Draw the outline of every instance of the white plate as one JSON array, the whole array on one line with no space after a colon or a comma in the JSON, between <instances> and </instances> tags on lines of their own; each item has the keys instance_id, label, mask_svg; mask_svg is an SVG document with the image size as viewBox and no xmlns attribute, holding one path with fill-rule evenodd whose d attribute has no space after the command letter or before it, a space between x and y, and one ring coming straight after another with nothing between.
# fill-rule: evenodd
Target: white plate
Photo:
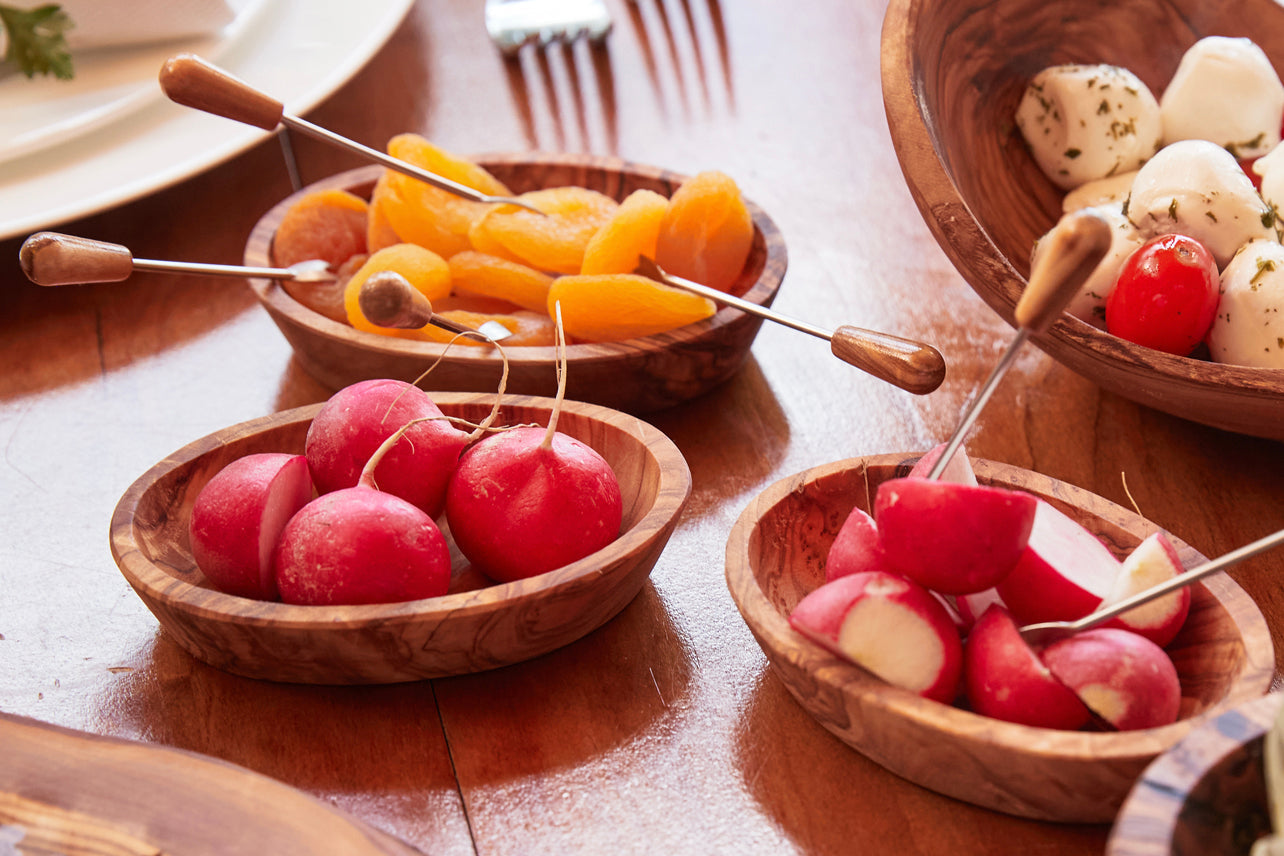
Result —
<instances>
[{"instance_id":1,"label":"white plate","mask_svg":"<svg viewBox=\"0 0 1284 856\"><path fill-rule=\"evenodd\" d=\"M68 141L0 163L0 239L23 235L96 213L160 190L224 161L262 141L268 132L171 103L162 96L130 110L122 119L99 126ZM414 0L362 0L355 15L351 0L269 0L253 11L251 23L223 50L218 65L284 103L287 113L305 113L345 83L382 47L408 11Z\"/></svg>"},{"instance_id":2,"label":"white plate","mask_svg":"<svg viewBox=\"0 0 1284 856\"><path fill-rule=\"evenodd\" d=\"M238 38L244 35L267 0L228 0L227 7L234 11L236 17L218 32L205 37L183 39L129 48L106 48L73 53L76 74L72 80L59 80L51 76L28 79L15 69L0 77L0 153L1 162L69 140L123 117L128 113L163 95L157 82L157 71L168 57L179 52L192 52L217 63Z\"/></svg>"}]
</instances>

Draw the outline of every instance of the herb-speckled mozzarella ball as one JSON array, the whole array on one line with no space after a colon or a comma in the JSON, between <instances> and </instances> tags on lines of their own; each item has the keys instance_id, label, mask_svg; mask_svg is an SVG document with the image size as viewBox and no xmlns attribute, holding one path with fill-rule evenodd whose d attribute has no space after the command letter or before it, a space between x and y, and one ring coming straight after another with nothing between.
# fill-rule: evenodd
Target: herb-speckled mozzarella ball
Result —
<instances>
[{"instance_id":1,"label":"herb-speckled mozzarella ball","mask_svg":"<svg viewBox=\"0 0 1284 856\"><path fill-rule=\"evenodd\" d=\"M1069 213L1089 207L1121 209L1131 190L1137 171L1133 170L1128 172L1090 181L1066 193L1062 202L1063 213Z\"/></svg>"},{"instance_id":2,"label":"herb-speckled mozzarella ball","mask_svg":"<svg viewBox=\"0 0 1284 856\"><path fill-rule=\"evenodd\" d=\"M1216 316L1207 337L1211 357L1217 362L1264 368L1284 368L1284 247L1277 242L1258 240L1245 245L1222 272L1220 280L1221 297Z\"/></svg>"},{"instance_id":3,"label":"herb-speckled mozzarella ball","mask_svg":"<svg viewBox=\"0 0 1284 856\"><path fill-rule=\"evenodd\" d=\"M1160 101L1165 143L1201 138L1226 148L1239 158L1262 156L1280 142L1281 119L1284 115L1284 85L1263 50L1247 38L1212 36L1199 40L1187 50Z\"/></svg>"},{"instance_id":4,"label":"herb-speckled mozzarella ball","mask_svg":"<svg viewBox=\"0 0 1284 856\"><path fill-rule=\"evenodd\" d=\"M1066 311L1075 317L1104 330L1105 322L1105 304L1125 260L1144 243L1143 237L1116 206L1106 207L1093 207L1079 210L1090 210L1105 220L1111 227L1111 244L1104 257L1066 307ZM1036 266L1042 249L1047 245L1045 239L1051 231L1037 241L1030 261L1032 270Z\"/></svg>"},{"instance_id":5,"label":"herb-speckled mozzarella ball","mask_svg":"<svg viewBox=\"0 0 1284 856\"><path fill-rule=\"evenodd\" d=\"M1273 210L1262 199L1234 157L1222 147L1203 140L1186 140L1166 146L1138 171L1125 212L1130 221L1148 238L1164 234L1184 234L1200 242L1212 253L1220 269L1228 263L1238 248L1250 240L1261 238L1278 241Z\"/></svg>"},{"instance_id":6,"label":"herb-speckled mozzarella ball","mask_svg":"<svg viewBox=\"0 0 1284 856\"><path fill-rule=\"evenodd\" d=\"M1275 208L1277 212L1284 210L1284 144L1277 146L1266 155L1257 159L1253 162L1252 169L1260 178L1260 193L1264 200Z\"/></svg>"},{"instance_id":7,"label":"herb-speckled mozzarella ball","mask_svg":"<svg viewBox=\"0 0 1284 856\"><path fill-rule=\"evenodd\" d=\"M1029 83L1016 112L1016 121L1039 167L1057 186L1068 190L1089 181L1136 169L1159 148L1162 128L1158 102L1143 82L1127 69L1105 64L1052 66L1038 73Z\"/></svg>"}]
</instances>

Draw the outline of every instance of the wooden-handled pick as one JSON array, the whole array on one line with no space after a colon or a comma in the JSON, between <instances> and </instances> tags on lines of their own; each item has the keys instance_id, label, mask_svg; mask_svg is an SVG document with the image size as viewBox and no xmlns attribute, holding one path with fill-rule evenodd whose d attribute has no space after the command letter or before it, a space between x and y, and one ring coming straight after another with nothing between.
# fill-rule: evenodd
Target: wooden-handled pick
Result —
<instances>
[{"instance_id":1,"label":"wooden-handled pick","mask_svg":"<svg viewBox=\"0 0 1284 856\"><path fill-rule=\"evenodd\" d=\"M521 199L483 194L472 188L361 144L285 112L283 103L194 54L180 54L167 59L159 74L160 85L165 94L176 103L266 130L271 131L282 125L344 149L364 158L453 194L476 202L512 204L540 214L544 213Z\"/></svg>"},{"instance_id":2,"label":"wooden-handled pick","mask_svg":"<svg viewBox=\"0 0 1284 856\"><path fill-rule=\"evenodd\" d=\"M270 278L306 282L322 282L334 280L335 276L324 260L309 260L284 268L274 268L181 262L134 258L130 250L123 245L52 232L39 232L29 236L20 249L20 265L24 273L32 282L44 286L115 282L126 280L135 270L203 275Z\"/></svg>"},{"instance_id":3,"label":"wooden-handled pick","mask_svg":"<svg viewBox=\"0 0 1284 856\"><path fill-rule=\"evenodd\" d=\"M651 279L700 295L717 302L829 341L832 353L844 361L878 378L915 394L927 394L938 388L944 380L946 369L942 355L934 348L921 342L875 331L844 325L831 332L773 311L762 306L704 285L665 272L656 262L645 256L640 256L636 272Z\"/></svg>"},{"instance_id":4,"label":"wooden-handled pick","mask_svg":"<svg viewBox=\"0 0 1284 856\"><path fill-rule=\"evenodd\" d=\"M392 271L382 271L373 274L364 281L358 294L358 304L365 318L377 326L396 329L421 329L430 324L454 333L481 333L494 342L511 336L511 330L496 321L485 321L478 330L435 314L430 300L421 292L414 288L404 276Z\"/></svg>"},{"instance_id":5,"label":"wooden-handled pick","mask_svg":"<svg viewBox=\"0 0 1284 856\"><path fill-rule=\"evenodd\" d=\"M927 477L934 480L939 478L1022 346L1031 334L1045 331L1057 318L1109 250L1112 236L1109 222L1089 211L1080 211L1063 218L1045 241L1050 242L1044 248L1014 311L1017 332L1006 351L965 413Z\"/></svg>"}]
</instances>

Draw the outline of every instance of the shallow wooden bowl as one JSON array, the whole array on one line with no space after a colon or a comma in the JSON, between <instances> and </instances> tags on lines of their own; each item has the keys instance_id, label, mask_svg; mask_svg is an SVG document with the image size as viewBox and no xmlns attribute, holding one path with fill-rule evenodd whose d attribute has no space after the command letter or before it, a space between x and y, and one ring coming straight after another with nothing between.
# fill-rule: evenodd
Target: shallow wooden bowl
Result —
<instances>
[{"instance_id":1,"label":"shallow wooden bowl","mask_svg":"<svg viewBox=\"0 0 1284 856\"><path fill-rule=\"evenodd\" d=\"M660 410L698 396L730 378L743 364L763 319L725 306L710 319L669 332L622 342L572 345L568 349L568 398L636 413ZM361 332L307 309L269 279L250 279L251 287L294 349L298 361L309 374L334 390L373 376L413 381L447 350L444 345ZM649 189L670 197L684 177L661 169L594 155L526 154L478 156L477 160L516 193L554 186L580 185L620 200L636 189ZM769 307L787 271L785 239L767 213L747 200L755 225L754 244L741 276L732 291L753 302ZM454 346L423 383L428 388L453 391L496 391L501 375L501 359L492 349ZM551 397L556 392L555 349L551 347L506 348L510 369L507 391ZM272 265L271 240L286 210L301 195L297 193L275 206L256 224L245 250L246 265ZM342 173L303 189L344 188L367 198L383 168L375 165Z\"/></svg>"},{"instance_id":2,"label":"shallow wooden bowl","mask_svg":"<svg viewBox=\"0 0 1284 856\"><path fill-rule=\"evenodd\" d=\"M897 689L803 638L789 627L788 616L796 604L824 581L825 557L839 528L855 505L867 510L879 483L907 474L917 455L887 455L847 460L811 469L773 484L748 504L733 528L727 544L726 579L734 602L780 678L799 703L826 729L888 770L927 788L987 808L1025 817L1068 822L1108 823L1147 764L1210 713L1264 694L1275 670L1271 636L1257 605L1225 574L1194 584L1191 617L1169 649L1182 680L1181 720L1168 727L1126 733L1078 732L1033 728L994 720ZM1024 469L978 460L973 463L981 483L1026 490L1071 514L1122 556L1157 527L1131 512L1083 490ZM1196 551L1174 539L1187 567L1203 560Z\"/></svg>"},{"instance_id":3,"label":"shallow wooden bowl","mask_svg":"<svg viewBox=\"0 0 1284 856\"><path fill-rule=\"evenodd\" d=\"M1264 758L1264 736L1269 732L1284 700L1284 694L1276 692L1236 707L1202 724L1148 766L1120 810L1107 843L1106 856L1201 856L1205 854L1247 856L1255 839L1271 831Z\"/></svg>"},{"instance_id":4,"label":"shallow wooden bowl","mask_svg":"<svg viewBox=\"0 0 1284 856\"><path fill-rule=\"evenodd\" d=\"M1014 113L1027 81L1042 68L1058 63L1110 63L1130 68L1159 96L1187 47L1205 35L1249 36L1284 70L1284 10L1273 0L1131 0L1125 4L1109 0L890 0L882 31L882 88L891 137L912 195L939 244L972 288L1009 323L1028 274L1031 246L1060 217L1062 193L1039 171L1014 124ZM1066 314L1035 342L1056 359L1111 392L1165 412L1224 430L1284 440L1284 369L1255 369L1172 356L1120 340Z\"/></svg>"},{"instance_id":5,"label":"shallow wooden bowl","mask_svg":"<svg viewBox=\"0 0 1284 856\"><path fill-rule=\"evenodd\" d=\"M586 443L606 457L620 481L624 502L622 534L613 544L571 565L518 582L491 585L457 556L449 594L441 597L394 604L351 606L299 606L241 598L213 590L196 567L190 551L187 530L191 507L201 488L227 463L249 453L275 451L301 453L308 427L320 405L298 408L230 427L185 446L150 469L128 489L116 507L111 524L111 551L124 576L174 640L200 660L239 675L285 682L343 684L400 682L479 671L522 661L564 646L602 625L626 606L641 588L672 533L690 492L690 472L680 452L664 434L638 419L594 405L565 402L557 429ZM433 397L445 414L478 422L491 410L493 394L437 393ZM551 399L507 395L498 424L547 423Z\"/></svg>"}]
</instances>

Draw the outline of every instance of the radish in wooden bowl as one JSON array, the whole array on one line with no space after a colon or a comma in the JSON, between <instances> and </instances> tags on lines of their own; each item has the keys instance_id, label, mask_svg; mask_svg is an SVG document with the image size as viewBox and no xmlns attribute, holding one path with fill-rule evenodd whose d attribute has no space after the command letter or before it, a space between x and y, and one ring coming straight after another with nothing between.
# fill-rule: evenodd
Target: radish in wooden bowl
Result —
<instances>
[{"instance_id":1,"label":"radish in wooden bowl","mask_svg":"<svg viewBox=\"0 0 1284 856\"><path fill-rule=\"evenodd\" d=\"M400 682L479 671L529 659L575 641L614 617L640 590L677 524L691 488L690 472L679 450L661 432L636 418L597 405L563 401L556 429L601 456L614 473L621 496L619 534L604 547L560 567L510 582L492 583L459 554L443 526L454 562L445 594L391 603L354 602L349 605L315 605L245 597L219 591L197 566L189 534L189 518L204 488L232 463L253 455L276 455L277 471L289 471L289 460L304 453L310 426L324 405L306 406L233 426L189 444L154 466L126 491L112 516L111 549L120 570L169 635L197 658L238 675L285 682L344 684ZM438 392L431 395L442 414L480 424L493 409L495 394ZM556 402L542 397L505 395L496 425L547 424ZM274 507L290 504L293 488L281 491Z\"/></svg>"},{"instance_id":2,"label":"radish in wooden bowl","mask_svg":"<svg viewBox=\"0 0 1284 856\"><path fill-rule=\"evenodd\" d=\"M573 341L568 350L569 376L567 398L636 413L655 411L698 396L730 378L744 362L763 319L735 308L710 304L710 316L663 331L612 341ZM437 357L442 359L428 382L441 391L471 391L496 389L503 363L493 348L452 346L359 329L314 310L292 297L287 287L270 279L250 279L254 292L292 346L303 369L334 390L371 376L415 380ZM607 198L620 203L639 190L639 201L662 206L689 179L666 170L599 156L529 153L485 155L470 160L514 194L572 187L584 188L583 199L569 200L582 207ZM766 308L772 303L786 271L787 255L783 236L765 210L744 199L744 227L752 229L746 256L736 256L737 273L722 278L725 291ZM278 256L279 229L290 208L306 196L320 191L343 190L369 200L386 168L373 166L352 170L315 183L282 201L261 218L251 234L243 257L247 265L273 267L284 260ZM506 346L509 368L508 390L518 393L551 396L555 389L553 344ZM469 228L474 240L449 235L442 250L455 273L475 245L494 248L505 224L497 224L490 235ZM544 260L545 269L572 270L574 265L555 245ZM668 271L692 279L700 273L697 269ZM568 276L562 287L575 288L580 277ZM567 307L567 332L576 337ZM408 223L401 230L408 232L423 224ZM419 239L431 243L439 236L429 234ZM492 219L507 215L498 209ZM636 249L628 263L636 264Z\"/></svg>"},{"instance_id":3,"label":"radish in wooden bowl","mask_svg":"<svg viewBox=\"0 0 1284 856\"><path fill-rule=\"evenodd\" d=\"M912 196L936 239L970 286L1008 322L1029 275L1034 245L1089 186L1122 183L1110 202L1124 235L1110 257L1117 270L1135 249L1132 233L1164 232L1173 220L1195 231L1225 229L1236 217L1214 207L1177 204L1166 177L1154 182L1141 176L1168 149L1188 149L1202 141L1235 173L1235 156L1261 155L1255 146L1279 140L1284 91L1274 80L1265 105L1275 118L1249 139L1189 140L1191 122L1245 100L1242 83L1189 86L1190 75L1177 73L1188 50L1208 37L1250 38L1277 72L1284 69L1284 12L1274 0L1209 3L1198 0L1141 0L1122 4L1086 0L1053 4L1030 0L891 0L885 17L882 44L882 85L891 136ZM1113 393L1168 413L1221 429L1284 440L1284 324L1277 308L1256 314L1248 306L1268 290L1284 297L1284 286L1247 281L1284 262L1250 260L1237 266L1227 258L1237 247L1215 246L1222 308L1208 312L1217 291L1193 282L1183 302L1183 324L1199 315L1198 329L1170 330L1157 337L1134 333L1137 308L1151 296L1146 282L1104 306L1113 274L1096 287L1096 312L1114 311L1121 320L1106 331L1103 318L1085 320L1068 313L1033 340L1051 356ZM1272 208L1258 199L1256 212L1237 221L1276 246L1278 233ZM1074 87L1092 97L1078 99L1073 129L1054 91ZM1074 136L1083 127L1111 149L1094 154ZM1250 340L1244 347L1226 341L1226 327L1243 327L1250 318L1262 323L1234 333ZM1080 67L1057 80L1034 82L1047 69ZM1087 69L1106 66L1127 71L1134 83ZM1248 175L1230 176L1246 197L1256 197ZM1103 177L1066 192L1067 186L1095 175ZM1196 235L1218 246L1227 235ZM1038 142L1044 130L1056 144L1047 149ZM1163 204L1144 211L1146 198ZM1218 185L1208 195L1227 198ZM1274 362L1258 361L1268 351Z\"/></svg>"},{"instance_id":4,"label":"radish in wooden bowl","mask_svg":"<svg viewBox=\"0 0 1284 856\"><path fill-rule=\"evenodd\" d=\"M876 516L888 493L878 487L910 473L919 456L882 455L822 465L775 483L750 502L734 526L727 543L726 579L739 611L786 687L813 717L845 743L900 776L935 791L994 810L1043 820L1108 823L1145 766L1210 714L1267 692L1275 663L1269 629L1253 601L1224 573L1193 584L1182 628L1164 649L1175 671L1173 722L1123 731L1083 725L1090 717L1073 709L1077 692L1102 717L1125 727L1146 723L1128 703L1130 694L1150 691L1126 687L1123 676L1099 676L1068 668L1057 675L1076 692L1054 696L1038 685L1036 664L1019 662L1014 626L995 626L996 611L980 612L974 632L986 638L985 668L1021 677L1041 725L1012 722L949 702L961 693L971 663L959 664L959 630L934 616L941 604L903 596L895 556L865 550L868 577L882 576L878 585L848 583L844 609L859 596L869 601L859 621L809 621L800 604L852 576L827 580L827 559L845 524L855 509ZM979 487L959 484L968 491L997 488L1033 496L1039 514L1054 522L1022 522L1031 544L1063 541L1063 518L1093 534L1116 559L1123 559L1158 529L1143 518L1086 491L1027 470L985 461L972 461ZM1202 560L1190 547L1169 538L1187 568ZM849 658L856 645L871 650L868 669ZM1164 653L1157 645L1129 632L1130 645ZM971 542L990 541L990 534L973 531L953 535ZM1097 694L1102 680L1122 690L1103 699ZM1095 585L1068 572L1060 585ZM847 532L840 550L850 554L854 535ZM1062 654L1077 666L1087 662L1083 655ZM1052 535L1033 535L1034 527L1049 527ZM987 709L1001 713L1001 698Z\"/></svg>"}]
</instances>

